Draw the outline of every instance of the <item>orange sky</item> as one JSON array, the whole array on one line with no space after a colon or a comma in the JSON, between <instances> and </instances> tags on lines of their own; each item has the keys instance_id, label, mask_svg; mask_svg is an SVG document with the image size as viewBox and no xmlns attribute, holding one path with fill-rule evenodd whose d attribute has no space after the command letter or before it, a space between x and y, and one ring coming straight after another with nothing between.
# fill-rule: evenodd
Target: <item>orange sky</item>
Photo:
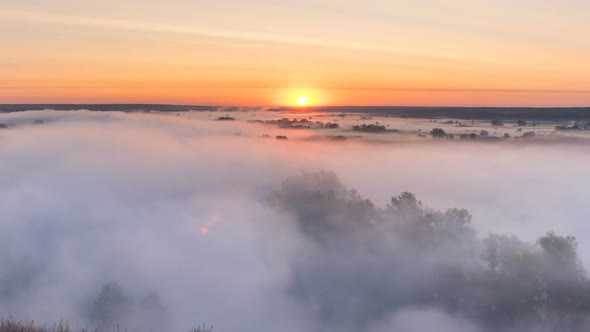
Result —
<instances>
[{"instance_id":1,"label":"orange sky","mask_svg":"<svg viewBox=\"0 0 590 332\"><path fill-rule=\"evenodd\" d=\"M589 2L578 0L564 2L459 0L453 1L418 0L414 2L385 0L352 1L306 0L273 1L269 0L228 0L118 1L30 0L14 1L0 0L0 103L159 103L237 105L278 105L293 104L297 96L305 94L314 105L409 105L590 106L590 37Z\"/></svg>"}]
</instances>

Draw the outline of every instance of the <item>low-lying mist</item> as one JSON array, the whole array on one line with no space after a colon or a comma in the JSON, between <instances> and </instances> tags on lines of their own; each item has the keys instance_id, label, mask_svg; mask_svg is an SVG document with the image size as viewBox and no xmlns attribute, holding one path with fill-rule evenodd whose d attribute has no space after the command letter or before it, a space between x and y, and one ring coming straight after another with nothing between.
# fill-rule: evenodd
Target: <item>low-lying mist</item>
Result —
<instances>
[{"instance_id":1,"label":"low-lying mist","mask_svg":"<svg viewBox=\"0 0 590 332\"><path fill-rule=\"evenodd\" d=\"M129 330L181 331L202 323L214 325L216 331L369 331L586 331L590 312L590 282L584 267L590 266L590 232L585 219L590 213L586 168L590 161L589 148L581 144L518 144L436 141L373 144L367 141L279 140L260 137L270 130L261 124L156 114L79 111L73 112L48 111L1 114L0 121L11 125L0 131L0 314L42 322L69 321L73 327L91 326L107 330L118 324Z\"/></svg>"}]
</instances>

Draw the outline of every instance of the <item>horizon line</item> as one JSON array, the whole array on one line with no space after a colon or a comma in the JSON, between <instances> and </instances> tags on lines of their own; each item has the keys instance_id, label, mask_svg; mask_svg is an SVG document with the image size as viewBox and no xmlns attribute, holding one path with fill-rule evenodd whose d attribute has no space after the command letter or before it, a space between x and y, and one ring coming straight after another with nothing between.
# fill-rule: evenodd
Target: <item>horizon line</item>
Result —
<instances>
[{"instance_id":1,"label":"horizon line","mask_svg":"<svg viewBox=\"0 0 590 332\"><path fill-rule=\"evenodd\" d=\"M322 108L348 108L352 107L373 108L461 108L465 109L474 108L505 109L503 108L518 109L590 109L590 104L586 106L485 106L445 105L355 105L323 105L305 106L305 107L293 105L236 105L192 104L162 103L124 102L85 103L58 103L54 102L48 103L0 103L0 107L7 106L162 106L185 107L209 107L214 108L233 107L256 108L283 108L307 110Z\"/></svg>"}]
</instances>

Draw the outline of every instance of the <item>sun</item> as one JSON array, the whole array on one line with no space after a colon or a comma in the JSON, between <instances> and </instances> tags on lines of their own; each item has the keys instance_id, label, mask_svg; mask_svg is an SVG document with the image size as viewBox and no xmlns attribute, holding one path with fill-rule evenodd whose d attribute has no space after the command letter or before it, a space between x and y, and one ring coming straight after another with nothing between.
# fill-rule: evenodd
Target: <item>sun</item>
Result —
<instances>
[{"instance_id":1,"label":"sun","mask_svg":"<svg viewBox=\"0 0 590 332\"><path fill-rule=\"evenodd\" d=\"M309 98L306 96L301 96L297 97L297 103L298 105L304 107L302 106L307 106L309 103Z\"/></svg>"},{"instance_id":2,"label":"sun","mask_svg":"<svg viewBox=\"0 0 590 332\"><path fill-rule=\"evenodd\" d=\"M310 88L291 88L289 89L280 90L278 96L277 94L277 99L281 105L289 106L290 107L299 108L299 111L305 111L318 105L318 104L324 100L320 96L317 90Z\"/></svg>"}]
</instances>

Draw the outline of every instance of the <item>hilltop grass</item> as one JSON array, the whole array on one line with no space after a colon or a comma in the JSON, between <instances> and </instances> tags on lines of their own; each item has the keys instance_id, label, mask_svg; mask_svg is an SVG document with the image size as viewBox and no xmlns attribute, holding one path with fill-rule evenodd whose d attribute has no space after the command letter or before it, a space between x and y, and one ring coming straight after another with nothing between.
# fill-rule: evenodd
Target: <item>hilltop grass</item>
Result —
<instances>
[{"instance_id":1,"label":"hilltop grass","mask_svg":"<svg viewBox=\"0 0 590 332\"><path fill-rule=\"evenodd\" d=\"M0 319L0 332L102 332L96 329L84 328L79 328L75 329L70 327L68 323L61 321L59 323L51 325L46 324L42 325L34 322L35 321L18 321L10 317ZM207 327L203 325L201 326L193 327L187 332L213 332L213 326ZM127 328L116 326L114 326L113 329L109 329L109 331L124 332L128 332Z\"/></svg>"}]
</instances>

